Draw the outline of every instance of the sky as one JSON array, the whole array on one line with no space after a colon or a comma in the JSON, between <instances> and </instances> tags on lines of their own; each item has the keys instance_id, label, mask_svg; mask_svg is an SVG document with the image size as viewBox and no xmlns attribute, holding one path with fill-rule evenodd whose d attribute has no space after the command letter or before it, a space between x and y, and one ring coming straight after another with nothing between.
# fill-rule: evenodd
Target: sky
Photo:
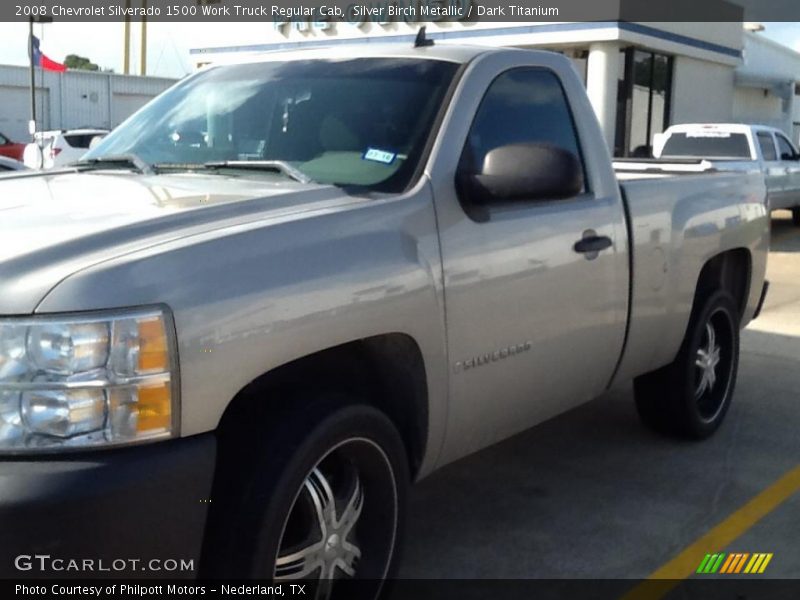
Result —
<instances>
[{"instance_id":1,"label":"sky","mask_svg":"<svg viewBox=\"0 0 800 600\"><path fill-rule=\"evenodd\" d=\"M265 41L272 29L272 23L266 22L221 24L217 23L175 23L153 22L148 24L148 41L147 64L149 75L179 78L193 70L188 50L192 48L232 45ZM88 58L103 68L110 68L119 73L123 71L123 23L72 23L56 22L51 24L35 27L35 34L41 38L41 50L53 60L62 61L67 54L77 54ZM27 65L27 23L15 23L1 22L0 37L4 44L0 50L0 64ZM786 23L765 23L766 30L760 33L800 52L800 22ZM139 24L133 23L131 35L131 65L136 73L139 67Z\"/></svg>"}]
</instances>

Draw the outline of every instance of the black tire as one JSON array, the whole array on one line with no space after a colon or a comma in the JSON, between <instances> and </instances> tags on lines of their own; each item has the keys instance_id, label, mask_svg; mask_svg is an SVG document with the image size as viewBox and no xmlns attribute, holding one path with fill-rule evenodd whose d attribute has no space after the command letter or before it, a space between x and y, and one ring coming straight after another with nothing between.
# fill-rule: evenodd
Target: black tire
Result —
<instances>
[{"instance_id":1,"label":"black tire","mask_svg":"<svg viewBox=\"0 0 800 600\"><path fill-rule=\"evenodd\" d=\"M220 438L218 469L212 500L213 511L207 532L201 575L212 577L266 579L297 578L313 564L324 563L302 577L309 597L375 598L379 595L383 579L390 577L397 562L410 477L404 443L392 422L377 409L340 396L312 399L286 398L286 402L295 407L278 412L249 407L233 418L238 424L226 423ZM331 588L318 595L317 588L330 582L323 572L338 579ZM352 585L338 580L351 579L367 580ZM306 559L289 559L303 549Z\"/></svg>"},{"instance_id":2,"label":"black tire","mask_svg":"<svg viewBox=\"0 0 800 600\"><path fill-rule=\"evenodd\" d=\"M800 227L800 207L796 207L791 209L792 213L792 221L794 226Z\"/></svg>"},{"instance_id":3,"label":"black tire","mask_svg":"<svg viewBox=\"0 0 800 600\"><path fill-rule=\"evenodd\" d=\"M692 439L704 439L713 434L720 426L730 406L737 376L739 351L739 317L735 302L727 291L716 291L707 296L693 311L684 341L673 363L656 371L638 377L634 383L635 400L638 413L643 423L659 433ZM712 365L715 353L708 351L713 347L718 348L716 366Z\"/></svg>"}]
</instances>

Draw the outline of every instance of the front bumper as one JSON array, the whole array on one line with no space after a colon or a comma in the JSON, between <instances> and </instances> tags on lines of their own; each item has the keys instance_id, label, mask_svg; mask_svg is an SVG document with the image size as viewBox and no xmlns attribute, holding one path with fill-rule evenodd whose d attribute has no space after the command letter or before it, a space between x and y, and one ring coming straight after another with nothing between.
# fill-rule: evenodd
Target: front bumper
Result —
<instances>
[{"instance_id":1,"label":"front bumper","mask_svg":"<svg viewBox=\"0 0 800 600\"><path fill-rule=\"evenodd\" d=\"M213 433L199 436L121 449L61 456L13 458L0 460L0 578L127 577L193 578L197 576L215 463L216 443ZM170 559L183 566L192 563L191 570L180 567L173 571Z\"/></svg>"}]
</instances>

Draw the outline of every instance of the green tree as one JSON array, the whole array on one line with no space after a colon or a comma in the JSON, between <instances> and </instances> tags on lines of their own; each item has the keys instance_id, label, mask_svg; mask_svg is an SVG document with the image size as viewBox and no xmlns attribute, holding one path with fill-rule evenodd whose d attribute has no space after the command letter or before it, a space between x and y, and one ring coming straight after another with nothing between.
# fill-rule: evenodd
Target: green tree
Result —
<instances>
[{"instance_id":1,"label":"green tree","mask_svg":"<svg viewBox=\"0 0 800 600\"><path fill-rule=\"evenodd\" d=\"M88 59L88 58L73 54L70 54L66 56L64 63L67 68L74 69L92 71L99 71L99 66Z\"/></svg>"}]
</instances>

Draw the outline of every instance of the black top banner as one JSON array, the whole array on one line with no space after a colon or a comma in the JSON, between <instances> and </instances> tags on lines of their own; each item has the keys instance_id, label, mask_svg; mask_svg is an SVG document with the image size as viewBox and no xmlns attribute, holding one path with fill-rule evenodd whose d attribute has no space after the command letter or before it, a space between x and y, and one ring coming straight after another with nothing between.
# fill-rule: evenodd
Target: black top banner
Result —
<instances>
[{"instance_id":1,"label":"black top banner","mask_svg":"<svg viewBox=\"0 0 800 600\"><path fill-rule=\"evenodd\" d=\"M0 21L50 20L84 22L138 21L211 22L273 22L302 21L314 23L343 22L358 24L370 21L382 24L394 22L470 21L475 22L582 22L590 21L691 22L800 21L800 0L795 0L4 0L0 5Z\"/></svg>"}]
</instances>

